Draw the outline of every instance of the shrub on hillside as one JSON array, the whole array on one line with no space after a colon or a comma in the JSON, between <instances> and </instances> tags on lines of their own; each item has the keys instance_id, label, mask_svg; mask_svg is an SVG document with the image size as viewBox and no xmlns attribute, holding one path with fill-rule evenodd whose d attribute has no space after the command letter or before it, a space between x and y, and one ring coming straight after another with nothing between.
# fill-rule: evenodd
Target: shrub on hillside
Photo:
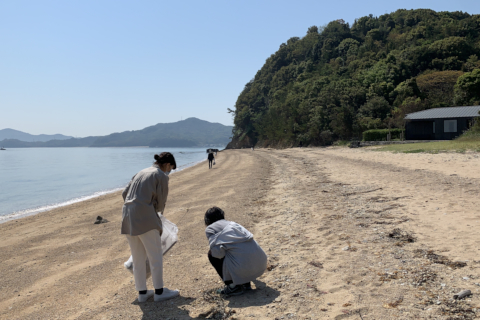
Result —
<instances>
[{"instance_id":1,"label":"shrub on hillside","mask_svg":"<svg viewBox=\"0 0 480 320\"><path fill-rule=\"evenodd\" d=\"M459 77L455 86L455 103L458 105L478 105L480 102L480 69L476 69L471 72L466 73Z\"/></svg>"},{"instance_id":2,"label":"shrub on hillside","mask_svg":"<svg viewBox=\"0 0 480 320\"><path fill-rule=\"evenodd\" d=\"M333 141L333 135L331 131L327 130L323 131L322 131L320 135L320 139L321 145L328 146L326 145L331 145Z\"/></svg>"},{"instance_id":3,"label":"shrub on hillside","mask_svg":"<svg viewBox=\"0 0 480 320\"><path fill-rule=\"evenodd\" d=\"M437 71L426 73L417 77L416 82L422 94L424 95L431 107L450 107L454 105L453 101L454 97L454 87L459 77L463 75L463 71L451 70L447 70L445 71Z\"/></svg>"},{"instance_id":4,"label":"shrub on hillside","mask_svg":"<svg viewBox=\"0 0 480 320\"><path fill-rule=\"evenodd\" d=\"M480 140L480 119L477 118L473 126L468 130L463 133L457 140L466 141L472 140L476 140L476 141Z\"/></svg>"}]
</instances>

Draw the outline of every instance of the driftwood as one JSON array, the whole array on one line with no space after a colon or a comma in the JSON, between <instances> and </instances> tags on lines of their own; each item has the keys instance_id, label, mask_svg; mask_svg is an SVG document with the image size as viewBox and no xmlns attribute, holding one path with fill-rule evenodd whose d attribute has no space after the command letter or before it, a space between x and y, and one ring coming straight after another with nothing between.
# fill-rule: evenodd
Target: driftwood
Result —
<instances>
[{"instance_id":1,"label":"driftwood","mask_svg":"<svg viewBox=\"0 0 480 320\"><path fill-rule=\"evenodd\" d=\"M376 188L376 189L364 191L355 192L347 193L342 194L342 196L348 196L358 194L368 193L373 192L378 190L382 190L384 188Z\"/></svg>"},{"instance_id":2,"label":"driftwood","mask_svg":"<svg viewBox=\"0 0 480 320\"><path fill-rule=\"evenodd\" d=\"M469 290L463 290L453 296L454 299L461 299L467 296L471 295L471 291Z\"/></svg>"}]
</instances>

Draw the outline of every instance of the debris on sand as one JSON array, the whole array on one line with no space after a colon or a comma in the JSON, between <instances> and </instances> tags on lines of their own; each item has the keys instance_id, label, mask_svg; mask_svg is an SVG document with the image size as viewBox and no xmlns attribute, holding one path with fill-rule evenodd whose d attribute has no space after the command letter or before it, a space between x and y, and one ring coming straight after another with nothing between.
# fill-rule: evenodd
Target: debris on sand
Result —
<instances>
[{"instance_id":1,"label":"debris on sand","mask_svg":"<svg viewBox=\"0 0 480 320\"><path fill-rule=\"evenodd\" d=\"M432 263L445 265L453 269L464 268L467 264L468 263L461 261L452 261L448 258L444 256L440 255L434 253L433 250L426 250L418 249L413 252L415 253L417 257L423 257L429 259Z\"/></svg>"},{"instance_id":2,"label":"debris on sand","mask_svg":"<svg viewBox=\"0 0 480 320\"><path fill-rule=\"evenodd\" d=\"M378 273L378 274L380 277L379 281L388 281L395 280L399 278L398 271L393 271L395 272Z\"/></svg>"},{"instance_id":3,"label":"debris on sand","mask_svg":"<svg viewBox=\"0 0 480 320\"><path fill-rule=\"evenodd\" d=\"M399 228L394 228L388 235L389 237L400 241L400 242L407 243L411 243L415 242L416 239L410 234L405 231L404 231Z\"/></svg>"},{"instance_id":4,"label":"debris on sand","mask_svg":"<svg viewBox=\"0 0 480 320\"><path fill-rule=\"evenodd\" d=\"M390 302L383 304L383 307L387 309L392 309L396 308L403 302L403 298L400 298L393 302Z\"/></svg>"},{"instance_id":5,"label":"debris on sand","mask_svg":"<svg viewBox=\"0 0 480 320\"><path fill-rule=\"evenodd\" d=\"M313 266L318 268L322 268L323 270L323 264L321 262L315 261L310 261L309 264Z\"/></svg>"},{"instance_id":6,"label":"debris on sand","mask_svg":"<svg viewBox=\"0 0 480 320\"><path fill-rule=\"evenodd\" d=\"M432 283L437 278L437 274L428 268L421 267L417 269L411 272L411 273L413 277L412 281L413 280L412 284L417 287L418 287L426 283Z\"/></svg>"},{"instance_id":7,"label":"debris on sand","mask_svg":"<svg viewBox=\"0 0 480 320\"><path fill-rule=\"evenodd\" d=\"M268 271L272 271L274 269L280 264L276 263L278 264L271 263L269 260L267 263L267 269Z\"/></svg>"},{"instance_id":8,"label":"debris on sand","mask_svg":"<svg viewBox=\"0 0 480 320\"><path fill-rule=\"evenodd\" d=\"M237 312L230 308L226 307L226 303L220 295L214 293L214 290L204 291L202 299L208 303L213 304L213 306L209 306L206 310L197 315L201 318L212 319L220 319L222 320L227 319L233 314Z\"/></svg>"},{"instance_id":9,"label":"debris on sand","mask_svg":"<svg viewBox=\"0 0 480 320\"><path fill-rule=\"evenodd\" d=\"M471 295L471 291L469 290L463 290L453 296L454 299L461 299L467 296L470 296Z\"/></svg>"},{"instance_id":10,"label":"debris on sand","mask_svg":"<svg viewBox=\"0 0 480 320\"><path fill-rule=\"evenodd\" d=\"M100 216L97 216L96 221L95 220L94 224L98 224L110 222L106 219L104 219Z\"/></svg>"},{"instance_id":11,"label":"debris on sand","mask_svg":"<svg viewBox=\"0 0 480 320\"><path fill-rule=\"evenodd\" d=\"M350 244L348 245L347 246L342 248L343 251L353 251L353 252L357 251L357 248L352 246Z\"/></svg>"},{"instance_id":12,"label":"debris on sand","mask_svg":"<svg viewBox=\"0 0 480 320\"><path fill-rule=\"evenodd\" d=\"M476 318L476 309L463 301L453 300L455 301L445 301L444 305L442 306L441 311L443 315L449 316L447 319L451 320L456 319L468 319L468 320Z\"/></svg>"}]
</instances>

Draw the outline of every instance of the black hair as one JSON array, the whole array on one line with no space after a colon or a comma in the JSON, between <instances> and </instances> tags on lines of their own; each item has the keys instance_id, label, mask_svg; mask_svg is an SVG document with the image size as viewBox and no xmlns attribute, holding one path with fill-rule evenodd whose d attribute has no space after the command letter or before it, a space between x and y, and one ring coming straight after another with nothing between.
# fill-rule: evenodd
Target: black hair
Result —
<instances>
[{"instance_id":1,"label":"black hair","mask_svg":"<svg viewBox=\"0 0 480 320\"><path fill-rule=\"evenodd\" d=\"M176 168L176 162L174 156L169 152L161 152L163 153L153 155L155 160L157 161L154 163L160 166L167 163L171 164L174 167L171 169L175 170Z\"/></svg>"},{"instance_id":2,"label":"black hair","mask_svg":"<svg viewBox=\"0 0 480 320\"><path fill-rule=\"evenodd\" d=\"M209 208L206 212L204 217L205 225L208 226L220 220L223 220L225 217L224 212L221 208L215 207Z\"/></svg>"}]
</instances>

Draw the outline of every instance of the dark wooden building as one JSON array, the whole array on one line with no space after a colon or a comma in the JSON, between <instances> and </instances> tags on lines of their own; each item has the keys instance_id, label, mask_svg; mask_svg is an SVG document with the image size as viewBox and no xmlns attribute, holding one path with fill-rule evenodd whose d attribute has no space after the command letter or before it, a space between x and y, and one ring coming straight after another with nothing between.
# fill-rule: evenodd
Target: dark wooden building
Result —
<instances>
[{"instance_id":1,"label":"dark wooden building","mask_svg":"<svg viewBox=\"0 0 480 320\"><path fill-rule=\"evenodd\" d=\"M405 140L451 140L459 136L471 126L477 117L479 117L480 106L466 106L462 107L457 107L435 108L421 111L409 114L405 117Z\"/></svg>"}]
</instances>

